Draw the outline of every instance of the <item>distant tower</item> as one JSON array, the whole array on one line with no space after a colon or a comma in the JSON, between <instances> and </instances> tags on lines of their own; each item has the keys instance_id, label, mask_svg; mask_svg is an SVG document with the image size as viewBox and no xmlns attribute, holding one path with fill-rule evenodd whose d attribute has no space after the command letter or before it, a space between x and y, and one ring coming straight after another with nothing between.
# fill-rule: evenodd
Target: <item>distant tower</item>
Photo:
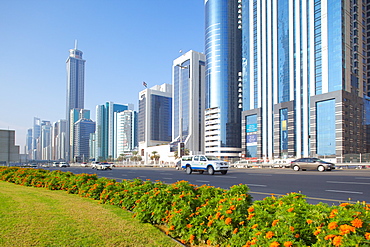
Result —
<instances>
[{"instance_id":1,"label":"distant tower","mask_svg":"<svg viewBox=\"0 0 370 247\"><path fill-rule=\"evenodd\" d=\"M82 59L83 52L77 49L77 41L75 41L75 45L74 49L69 50L70 54L66 62L67 76L67 83L66 106L66 118L68 122L67 127L68 128L67 133L67 140L69 140L70 124L71 126L70 119L70 115L71 109L84 109L84 84L85 64L85 60ZM67 160L71 158L68 153ZM69 148L66 149L69 150Z\"/></svg>"}]
</instances>

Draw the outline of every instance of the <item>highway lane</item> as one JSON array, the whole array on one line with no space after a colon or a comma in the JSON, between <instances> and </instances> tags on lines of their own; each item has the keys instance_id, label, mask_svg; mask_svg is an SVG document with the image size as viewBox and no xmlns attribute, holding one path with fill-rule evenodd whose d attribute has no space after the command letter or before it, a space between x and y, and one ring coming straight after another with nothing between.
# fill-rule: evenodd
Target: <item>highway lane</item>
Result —
<instances>
[{"instance_id":1,"label":"highway lane","mask_svg":"<svg viewBox=\"0 0 370 247\"><path fill-rule=\"evenodd\" d=\"M174 183L180 180L186 180L193 184L200 185L206 184L227 189L236 184L247 184L250 189L250 193L255 200L260 200L272 194L281 195L292 192L299 192L307 196L310 203L315 203L322 202L330 204L338 204L342 202L353 201L370 201L370 170L353 170L349 169L341 170L336 170L329 172L307 171L302 171L296 172L290 169L253 169L243 169L231 168L225 176L217 173L214 175L194 173L188 176L184 171L179 171L172 168L146 167L117 167L112 170L102 171L93 170L86 167L72 167L68 168L57 168L63 171L67 169L75 173L95 173L99 176L113 178L117 180L139 178L143 180L149 179L153 181L158 180L168 183ZM57 169L55 168L45 168L48 169Z\"/></svg>"}]
</instances>

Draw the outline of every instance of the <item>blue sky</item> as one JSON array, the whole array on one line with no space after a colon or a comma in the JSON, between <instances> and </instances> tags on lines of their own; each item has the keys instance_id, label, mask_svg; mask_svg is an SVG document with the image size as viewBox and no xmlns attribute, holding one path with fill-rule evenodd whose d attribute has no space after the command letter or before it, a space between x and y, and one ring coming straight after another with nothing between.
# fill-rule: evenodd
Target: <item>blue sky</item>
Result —
<instances>
[{"instance_id":1,"label":"blue sky","mask_svg":"<svg viewBox=\"0 0 370 247\"><path fill-rule=\"evenodd\" d=\"M181 55L178 51L186 52L190 50L204 52L204 0L189 0L185 1L175 0L50 0L1 0L0 8L0 129L16 130L16 144L21 146L22 154L27 129L32 127L34 116L53 122L65 118L66 98L66 62L70 49L74 48L74 42L78 39L78 49L84 52L83 57L86 61L85 68L85 108L91 110L91 118L95 121L95 106L110 101L123 104L132 103L137 108L139 92L144 89L142 82L144 81L151 87L158 84L171 83L171 69L172 61Z\"/></svg>"}]
</instances>

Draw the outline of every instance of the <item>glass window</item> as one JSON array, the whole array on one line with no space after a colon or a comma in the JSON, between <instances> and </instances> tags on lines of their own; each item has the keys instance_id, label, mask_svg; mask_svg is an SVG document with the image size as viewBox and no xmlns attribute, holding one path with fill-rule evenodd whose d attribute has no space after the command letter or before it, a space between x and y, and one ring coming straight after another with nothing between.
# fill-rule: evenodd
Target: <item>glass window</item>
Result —
<instances>
[{"instance_id":1,"label":"glass window","mask_svg":"<svg viewBox=\"0 0 370 247\"><path fill-rule=\"evenodd\" d=\"M336 143L335 142L335 99L325 101L317 102L316 105L316 118L317 140L317 155L331 155L335 154Z\"/></svg>"}]
</instances>

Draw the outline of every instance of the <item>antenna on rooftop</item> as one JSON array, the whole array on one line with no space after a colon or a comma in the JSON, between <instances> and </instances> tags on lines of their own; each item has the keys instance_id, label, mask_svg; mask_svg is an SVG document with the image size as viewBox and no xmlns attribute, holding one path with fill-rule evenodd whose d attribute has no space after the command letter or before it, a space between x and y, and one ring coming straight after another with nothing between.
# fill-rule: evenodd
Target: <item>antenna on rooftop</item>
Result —
<instances>
[{"instance_id":1,"label":"antenna on rooftop","mask_svg":"<svg viewBox=\"0 0 370 247\"><path fill-rule=\"evenodd\" d=\"M75 40L75 45L74 49L77 49L77 40Z\"/></svg>"}]
</instances>

